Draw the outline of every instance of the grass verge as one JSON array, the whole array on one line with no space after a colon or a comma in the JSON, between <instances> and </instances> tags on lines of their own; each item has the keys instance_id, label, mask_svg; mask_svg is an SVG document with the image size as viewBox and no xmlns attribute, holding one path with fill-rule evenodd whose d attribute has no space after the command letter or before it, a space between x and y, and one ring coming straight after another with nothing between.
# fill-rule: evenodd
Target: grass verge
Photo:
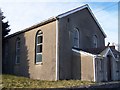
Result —
<instances>
[{"instance_id":1,"label":"grass verge","mask_svg":"<svg viewBox=\"0 0 120 90\"><path fill-rule=\"evenodd\" d=\"M88 85L95 84L94 82L87 81L73 80L65 80L53 81L49 81L37 80L29 79L29 78L11 75L2 75L2 87L5 88L64 88L75 87L84 85Z\"/></svg>"}]
</instances>

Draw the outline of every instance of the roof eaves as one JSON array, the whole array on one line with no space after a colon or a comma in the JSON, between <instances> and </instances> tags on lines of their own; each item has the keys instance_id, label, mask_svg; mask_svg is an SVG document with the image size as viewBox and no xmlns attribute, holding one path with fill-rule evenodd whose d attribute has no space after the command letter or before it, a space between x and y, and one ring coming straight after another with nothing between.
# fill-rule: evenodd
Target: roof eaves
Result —
<instances>
[{"instance_id":1,"label":"roof eaves","mask_svg":"<svg viewBox=\"0 0 120 90\"><path fill-rule=\"evenodd\" d=\"M30 30L35 28L39 26L41 26L50 22L55 21L55 20L66 16L76 12L85 8L89 8L88 9L93 17L95 21L99 27L104 36L106 37L106 35L98 22L91 10L88 5L87 3L86 5L84 5L82 6L67 12L59 15L55 17L53 17L38 24L32 26L21 31L15 33L7 36L6 38L8 38L19 34Z\"/></svg>"},{"instance_id":2,"label":"roof eaves","mask_svg":"<svg viewBox=\"0 0 120 90\"><path fill-rule=\"evenodd\" d=\"M101 55L105 57L106 57L109 51L110 51L112 55L114 58L115 60L115 57L110 47L107 47L107 48L103 50L100 54Z\"/></svg>"},{"instance_id":3,"label":"roof eaves","mask_svg":"<svg viewBox=\"0 0 120 90\"><path fill-rule=\"evenodd\" d=\"M89 6L87 7L91 14L93 18L97 24L101 31L105 37L106 39L107 36L103 30L101 26L98 22L98 21L94 15L92 11Z\"/></svg>"},{"instance_id":4,"label":"roof eaves","mask_svg":"<svg viewBox=\"0 0 120 90\"><path fill-rule=\"evenodd\" d=\"M61 14L55 17L58 18L62 18L76 12L83 9L88 7L87 3L86 5L84 5L75 9L69 11Z\"/></svg>"},{"instance_id":5,"label":"roof eaves","mask_svg":"<svg viewBox=\"0 0 120 90\"><path fill-rule=\"evenodd\" d=\"M57 16L55 17L58 18L62 18L69 15L81 10L87 8L95 21L103 34L106 39L107 36L104 32L101 26L100 25L92 12L92 11L89 6L90 5L86 4L82 6L72 10L64 13Z\"/></svg>"},{"instance_id":6,"label":"roof eaves","mask_svg":"<svg viewBox=\"0 0 120 90\"><path fill-rule=\"evenodd\" d=\"M56 17L52 17L39 23L25 29L17 32L10 35L6 36L6 38L9 38L17 35L23 33L27 31L29 31L33 29L46 24L52 22L56 20Z\"/></svg>"},{"instance_id":7,"label":"roof eaves","mask_svg":"<svg viewBox=\"0 0 120 90\"><path fill-rule=\"evenodd\" d=\"M83 54L87 56L89 55L92 56L96 56L96 55L82 50L73 49L71 50L77 53L82 54Z\"/></svg>"}]
</instances>

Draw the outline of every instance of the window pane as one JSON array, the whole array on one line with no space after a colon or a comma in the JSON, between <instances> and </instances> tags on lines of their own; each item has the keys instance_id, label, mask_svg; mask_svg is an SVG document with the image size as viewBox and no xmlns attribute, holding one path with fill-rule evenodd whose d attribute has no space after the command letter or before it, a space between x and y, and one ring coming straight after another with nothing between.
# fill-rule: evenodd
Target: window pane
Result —
<instances>
[{"instance_id":1,"label":"window pane","mask_svg":"<svg viewBox=\"0 0 120 90\"><path fill-rule=\"evenodd\" d=\"M20 55L20 49L17 49L16 54L16 55Z\"/></svg>"},{"instance_id":2,"label":"window pane","mask_svg":"<svg viewBox=\"0 0 120 90\"><path fill-rule=\"evenodd\" d=\"M41 53L42 51L42 45L37 45L36 50L37 53Z\"/></svg>"},{"instance_id":3,"label":"window pane","mask_svg":"<svg viewBox=\"0 0 120 90\"><path fill-rule=\"evenodd\" d=\"M16 63L20 63L20 56L17 56L16 59Z\"/></svg>"},{"instance_id":4,"label":"window pane","mask_svg":"<svg viewBox=\"0 0 120 90\"><path fill-rule=\"evenodd\" d=\"M75 37L78 37L78 31L75 31L74 35L75 33Z\"/></svg>"},{"instance_id":5,"label":"window pane","mask_svg":"<svg viewBox=\"0 0 120 90\"><path fill-rule=\"evenodd\" d=\"M42 42L42 36L38 36L37 39L37 44L43 43Z\"/></svg>"},{"instance_id":6,"label":"window pane","mask_svg":"<svg viewBox=\"0 0 120 90\"><path fill-rule=\"evenodd\" d=\"M38 62L42 62L42 46L43 38L42 34L43 34L40 30L37 34L36 39L36 62L35 60L36 64Z\"/></svg>"},{"instance_id":7,"label":"window pane","mask_svg":"<svg viewBox=\"0 0 120 90\"><path fill-rule=\"evenodd\" d=\"M71 43L73 43L73 47L78 48L79 48L79 33L78 29L75 28L73 32L73 39L72 37L73 42Z\"/></svg>"},{"instance_id":8,"label":"window pane","mask_svg":"<svg viewBox=\"0 0 120 90\"><path fill-rule=\"evenodd\" d=\"M17 48L20 48L20 41L17 41Z\"/></svg>"},{"instance_id":9,"label":"window pane","mask_svg":"<svg viewBox=\"0 0 120 90\"><path fill-rule=\"evenodd\" d=\"M42 54L36 54L36 64L38 62L42 62Z\"/></svg>"},{"instance_id":10,"label":"window pane","mask_svg":"<svg viewBox=\"0 0 120 90\"><path fill-rule=\"evenodd\" d=\"M78 45L78 41L79 43L78 39L74 39L74 47L76 47L77 49Z\"/></svg>"}]
</instances>

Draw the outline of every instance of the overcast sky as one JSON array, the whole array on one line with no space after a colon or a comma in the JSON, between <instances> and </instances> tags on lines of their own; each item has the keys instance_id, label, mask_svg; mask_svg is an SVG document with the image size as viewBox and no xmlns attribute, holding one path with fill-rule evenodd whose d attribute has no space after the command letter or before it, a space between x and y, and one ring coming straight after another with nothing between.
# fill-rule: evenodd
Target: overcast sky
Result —
<instances>
[{"instance_id":1,"label":"overcast sky","mask_svg":"<svg viewBox=\"0 0 120 90\"><path fill-rule=\"evenodd\" d=\"M70 10L81 6L87 4L89 5L92 11L103 29L107 36L106 40L106 44L109 42L111 42L111 45L114 41L114 43L118 43L118 5L119 4L116 2L120 0L44 0L45 1L37 0L17 0L0 0L0 7L4 13L4 16L6 16L5 22L6 21L8 20L10 25L11 30L10 34L14 33L15 32L19 31L31 26L32 25L36 24L53 16L55 16ZM103 1L105 2L100 2ZM86 3L85 1L87 1ZM108 1L110 2L107 2Z\"/></svg>"}]
</instances>

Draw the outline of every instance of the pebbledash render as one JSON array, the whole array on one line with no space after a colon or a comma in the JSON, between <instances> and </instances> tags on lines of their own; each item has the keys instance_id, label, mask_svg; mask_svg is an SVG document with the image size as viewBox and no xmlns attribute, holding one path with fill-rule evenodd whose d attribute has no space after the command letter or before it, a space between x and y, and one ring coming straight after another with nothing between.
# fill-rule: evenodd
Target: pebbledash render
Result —
<instances>
[{"instance_id":1,"label":"pebbledash render","mask_svg":"<svg viewBox=\"0 0 120 90\"><path fill-rule=\"evenodd\" d=\"M5 50L3 63L3 69L4 73L8 73L23 76L29 77L33 79L46 80L61 80L76 79L88 81L94 81L98 82L103 81L120 80L120 52L116 51L114 46L105 46L105 41L106 35L98 22L90 9L88 5L84 5L75 9L59 15L55 17L49 19L40 23L25 29L25 30L17 32L8 36L5 38L6 44L4 50Z\"/></svg>"}]
</instances>

